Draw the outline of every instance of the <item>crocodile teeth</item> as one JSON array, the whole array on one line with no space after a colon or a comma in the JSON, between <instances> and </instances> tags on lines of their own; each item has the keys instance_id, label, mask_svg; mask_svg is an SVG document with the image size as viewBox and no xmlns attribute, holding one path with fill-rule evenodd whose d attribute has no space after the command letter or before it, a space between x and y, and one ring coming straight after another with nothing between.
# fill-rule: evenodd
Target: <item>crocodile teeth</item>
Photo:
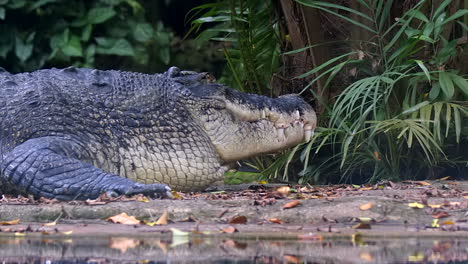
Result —
<instances>
[{"instance_id":1,"label":"crocodile teeth","mask_svg":"<svg viewBox=\"0 0 468 264\"><path fill-rule=\"evenodd\" d=\"M277 129L278 137L282 140L286 139L285 138L285 129L283 128L279 128Z\"/></svg>"},{"instance_id":2,"label":"crocodile teeth","mask_svg":"<svg viewBox=\"0 0 468 264\"><path fill-rule=\"evenodd\" d=\"M300 114L299 110L296 110L295 113L295 119L298 120L300 119Z\"/></svg>"},{"instance_id":3,"label":"crocodile teeth","mask_svg":"<svg viewBox=\"0 0 468 264\"><path fill-rule=\"evenodd\" d=\"M309 142L314 133L314 131L310 130L305 130L304 133L304 140L307 142Z\"/></svg>"}]
</instances>

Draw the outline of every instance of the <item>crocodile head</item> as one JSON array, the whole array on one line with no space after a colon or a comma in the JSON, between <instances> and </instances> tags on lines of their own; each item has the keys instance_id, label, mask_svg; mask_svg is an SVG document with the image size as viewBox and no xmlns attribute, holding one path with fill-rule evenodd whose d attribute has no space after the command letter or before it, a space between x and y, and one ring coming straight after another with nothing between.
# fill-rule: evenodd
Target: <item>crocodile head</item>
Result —
<instances>
[{"instance_id":1,"label":"crocodile head","mask_svg":"<svg viewBox=\"0 0 468 264\"><path fill-rule=\"evenodd\" d=\"M184 102L192 116L196 119L210 139L221 159L227 163L263 154L276 152L296 145L310 139L316 127L317 118L315 112L310 105L297 95L286 95L275 98L252 94L244 93L210 81L205 74L186 74L179 78L187 89L184 95Z\"/></svg>"}]
</instances>

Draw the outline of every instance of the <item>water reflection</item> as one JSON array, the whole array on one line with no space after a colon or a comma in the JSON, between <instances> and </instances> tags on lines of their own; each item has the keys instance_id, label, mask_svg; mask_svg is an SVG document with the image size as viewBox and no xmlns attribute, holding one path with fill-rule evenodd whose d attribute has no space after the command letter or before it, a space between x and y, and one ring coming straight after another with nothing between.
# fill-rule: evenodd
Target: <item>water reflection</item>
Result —
<instances>
[{"instance_id":1,"label":"water reflection","mask_svg":"<svg viewBox=\"0 0 468 264\"><path fill-rule=\"evenodd\" d=\"M0 263L464 263L468 262L468 238L436 239L419 238L391 239L329 239L311 241L307 240L298 241L294 240L267 240L239 238L226 238L199 236L175 236L166 238L144 237L93 237L53 238L49 239L24 237L16 238L0 238Z\"/></svg>"}]
</instances>

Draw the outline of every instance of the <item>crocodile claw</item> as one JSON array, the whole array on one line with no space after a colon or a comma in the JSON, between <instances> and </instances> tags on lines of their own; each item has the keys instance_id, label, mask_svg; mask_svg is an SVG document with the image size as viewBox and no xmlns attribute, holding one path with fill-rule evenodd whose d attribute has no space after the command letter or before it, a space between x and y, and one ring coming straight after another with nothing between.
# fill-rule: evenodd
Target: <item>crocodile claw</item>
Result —
<instances>
[{"instance_id":1,"label":"crocodile claw","mask_svg":"<svg viewBox=\"0 0 468 264\"><path fill-rule=\"evenodd\" d=\"M107 193L115 196L115 194L120 195L130 195L128 196L139 194L143 194L150 197L157 198L167 198L172 199L173 197L170 187L164 184L148 184L136 183L132 186L127 186L124 188L120 190L114 190L110 192L108 191Z\"/></svg>"}]
</instances>

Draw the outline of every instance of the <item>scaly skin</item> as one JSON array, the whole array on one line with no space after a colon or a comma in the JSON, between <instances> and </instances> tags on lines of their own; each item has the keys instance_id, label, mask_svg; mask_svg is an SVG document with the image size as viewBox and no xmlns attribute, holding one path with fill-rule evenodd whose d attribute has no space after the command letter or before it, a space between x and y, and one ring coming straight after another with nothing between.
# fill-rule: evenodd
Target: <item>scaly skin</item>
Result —
<instances>
[{"instance_id":1,"label":"scaly skin","mask_svg":"<svg viewBox=\"0 0 468 264\"><path fill-rule=\"evenodd\" d=\"M207 74L183 72L174 67L164 74L149 75L127 72L69 68L61 70L53 69L13 75L0 68L0 180L34 195L64 200L96 198L100 193L121 194L143 193L151 195L170 196L170 186L176 190L189 191L201 190L222 180L226 164L243 158L276 151L298 144L309 136L315 127L316 119L312 108L297 96L291 96L275 99L242 93L212 82Z\"/></svg>"}]
</instances>

